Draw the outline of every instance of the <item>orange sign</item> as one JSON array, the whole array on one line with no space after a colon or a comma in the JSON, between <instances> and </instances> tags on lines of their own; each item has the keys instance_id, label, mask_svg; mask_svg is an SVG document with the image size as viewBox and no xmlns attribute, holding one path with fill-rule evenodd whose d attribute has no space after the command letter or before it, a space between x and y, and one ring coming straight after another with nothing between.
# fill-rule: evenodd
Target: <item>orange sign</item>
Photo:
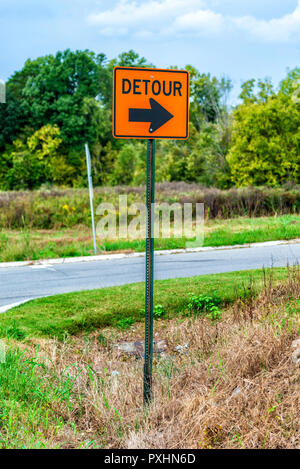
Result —
<instances>
[{"instance_id":1,"label":"orange sign","mask_svg":"<svg viewBox=\"0 0 300 469\"><path fill-rule=\"evenodd\" d=\"M187 71L181 70L165 70L140 68L114 67L113 97L113 137L119 138L170 139L188 139L189 108L189 75Z\"/></svg>"}]
</instances>

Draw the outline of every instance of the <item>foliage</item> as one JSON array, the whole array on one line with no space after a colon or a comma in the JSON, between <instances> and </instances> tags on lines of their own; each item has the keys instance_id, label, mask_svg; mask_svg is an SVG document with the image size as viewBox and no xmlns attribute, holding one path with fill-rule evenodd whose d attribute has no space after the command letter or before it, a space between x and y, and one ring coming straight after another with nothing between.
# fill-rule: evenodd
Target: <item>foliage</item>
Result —
<instances>
[{"instance_id":1,"label":"foliage","mask_svg":"<svg viewBox=\"0 0 300 469\"><path fill-rule=\"evenodd\" d=\"M182 205L186 203L204 203L206 219L230 219L238 217L258 217L300 213L300 187L288 188L271 188L259 187L224 190L212 189L196 184L176 183L156 183L156 202L178 203ZM70 228L79 225L91 226L89 193L87 189L69 189L65 190L54 188L49 190L46 186L43 190L0 192L0 229L21 229L25 228L49 229ZM127 196L129 206L134 203L145 203L145 187L118 186L114 188L106 187L94 189L94 208L103 202L113 203L118 212L120 193ZM40 160L35 160L37 164L41 164Z\"/></svg>"},{"instance_id":2,"label":"foliage","mask_svg":"<svg viewBox=\"0 0 300 469\"><path fill-rule=\"evenodd\" d=\"M50 436L49 427L53 426L54 432L63 427L65 416L71 406L71 401L77 379L69 375L67 371L58 376L54 369L49 367L45 360L37 358L38 349L33 357L18 348L8 347L5 362L0 364L0 380L1 384L0 391L0 449L26 448L35 449L44 449L47 445L47 436ZM61 406L61 412L55 410L59 402ZM18 340L23 340L19 337L13 337Z\"/></svg>"},{"instance_id":3,"label":"foliage","mask_svg":"<svg viewBox=\"0 0 300 469\"><path fill-rule=\"evenodd\" d=\"M157 282L161 289L165 289L166 305L174 319L164 321L159 330L160 338L167 340L168 347L163 355L153 360L153 372L155 379L155 397L148 412L137 412L143 402L141 366L136 359L116 354L112 345L127 338L128 334L114 329L105 329L105 337L100 330L91 333L85 332L72 337L67 334L62 342L50 338L36 339L40 335L38 328L30 330L34 339L27 338L25 343L19 344L13 339L4 339L7 346L6 360L0 365L0 449L24 448L71 449L105 449L148 446L155 448L182 448L182 441L186 447L203 449L254 448L298 448L299 418L299 369L291 360L292 342L299 334L300 291L299 270L290 270L288 281L280 282L269 279L260 285L261 292L258 297L236 302L233 291L231 308L216 325L201 318L180 318L182 299L185 300L187 279L178 280L176 295L167 295L175 282ZM119 293L123 300L135 290L136 298L131 295L128 308L129 315L137 299L143 295L136 284L124 294L115 290L101 297L100 291L91 305L92 292L83 292L92 315L96 310L99 316L110 308L108 299L114 302ZM30 326L36 326L42 314L47 318L57 315L57 307L47 313L45 301L36 310L36 318L32 316L32 305L22 319L24 326L29 314ZM189 291L209 291L211 284L206 277L189 282ZM224 275L209 278L224 296ZM173 354L174 344L184 343L188 353ZM64 309L60 303L60 316L70 315L70 305ZM135 337L143 333L142 322L134 327ZM231 274L230 288L238 280L242 274ZM82 293L76 298L82 314ZM176 408L178 419L170 418ZM226 399L226 411L219 410ZM249 282L249 275L242 280ZM186 463L184 454L181 462Z\"/></svg>"},{"instance_id":4,"label":"foliage","mask_svg":"<svg viewBox=\"0 0 300 469\"><path fill-rule=\"evenodd\" d=\"M117 324L117 328L125 330L131 327L134 323L135 322L133 318L129 317L125 318L123 318L118 321Z\"/></svg>"},{"instance_id":5,"label":"foliage","mask_svg":"<svg viewBox=\"0 0 300 469\"><path fill-rule=\"evenodd\" d=\"M234 120L232 136L232 146L229 151L228 158L233 182L238 186L260 185L265 184L273 186L277 186L287 182L299 183L300 179L300 105L292 99L294 90L293 84L300 75L300 69L296 69L281 83L278 94L275 94L269 81L258 83L259 93L255 95L253 89L255 84L254 80L244 83L241 95L243 102L234 112Z\"/></svg>"},{"instance_id":6,"label":"foliage","mask_svg":"<svg viewBox=\"0 0 300 469\"><path fill-rule=\"evenodd\" d=\"M40 187L44 183L78 187L86 186L86 172L84 164L84 143L88 142L92 153L94 183L114 185L121 184L139 184L145 180L145 146L143 142L135 141L122 141L113 139L111 132L112 102L112 75L114 66L147 67L154 65L133 51L121 53L116 59L108 60L104 54L97 54L87 50L74 52L66 50L55 55L49 55L32 60L27 60L22 69L12 75L7 84L7 105L0 105L0 188L5 190ZM223 177L218 168L225 168L223 154L222 134L219 123L222 116L227 113L224 98L231 86L230 81L213 77L199 72L191 66L187 66L191 79L191 116L190 139L186 142L163 142L157 145L157 159L160 170L158 176L159 180L176 180L199 181L206 170L205 159L209 159L207 182L214 180L214 184L224 187ZM33 154L35 150L34 144L45 129L57 129L61 140L57 156L45 159L52 162L51 166L41 163L41 158ZM219 164L220 148L223 162ZM204 149L204 142L210 147Z\"/></svg>"},{"instance_id":7,"label":"foliage","mask_svg":"<svg viewBox=\"0 0 300 469\"><path fill-rule=\"evenodd\" d=\"M232 87L231 80L223 78L220 80L208 74L201 73L189 64L186 68L189 72L190 76L190 95L191 99L190 110L190 116L191 120L198 131L200 130L204 121L216 123L220 115L226 108L221 98L226 98Z\"/></svg>"},{"instance_id":8,"label":"foliage","mask_svg":"<svg viewBox=\"0 0 300 469\"><path fill-rule=\"evenodd\" d=\"M0 152L4 152L6 143L8 145L12 143L18 136L24 124L24 115L22 110L19 105L19 103L12 92L10 86L6 86L6 104L0 104Z\"/></svg>"},{"instance_id":9,"label":"foliage","mask_svg":"<svg viewBox=\"0 0 300 469\"><path fill-rule=\"evenodd\" d=\"M214 294L213 296L209 295L199 295L191 294L188 305L188 310L190 315L196 316L200 315L205 317L211 320L212 322L220 319L222 314L219 306L222 301L218 294Z\"/></svg>"},{"instance_id":10,"label":"foliage","mask_svg":"<svg viewBox=\"0 0 300 469\"><path fill-rule=\"evenodd\" d=\"M84 144L88 141L92 157L93 180L95 185L138 185L144 182L146 170L145 157L145 143L137 140L117 140L112 137L111 127L112 111L112 78L114 66L144 67L155 66L132 50L123 53L110 61L103 53L97 54L88 50L68 50L26 61L21 71L15 72L7 82L7 104L0 104L0 190L38 188L44 184L77 187L85 187L87 183L85 163ZM232 111L228 105L228 97L232 87L231 79L215 77L209 74L201 73L191 65L186 65L190 75L190 120L189 139L185 141L158 141L156 147L157 181L180 181L195 182L224 189L234 186L263 185L277 186L291 181L298 183L300 178L299 159L299 130L300 114L299 99L294 99L300 74L299 67L289 72L276 91L270 80L249 80L243 84L240 96L242 103ZM41 143L44 133L48 134L45 143ZM40 147L49 146L47 155Z\"/></svg>"},{"instance_id":11,"label":"foliage","mask_svg":"<svg viewBox=\"0 0 300 469\"><path fill-rule=\"evenodd\" d=\"M164 305L158 304L153 306L153 317L156 319L160 319L164 316L166 312L163 306ZM141 313L142 312L144 316L145 314L145 308L141 309Z\"/></svg>"},{"instance_id":12,"label":"foliage","mask_svg":"<svg viewBox=\"0 0 300 469\"><path fill-rule=\"evenodd\" d=\"M60 153L62 141L59 128L48 124L37 131L27 138L25 143L20 139L15 140L8 153L0 154L0 160L2 164L2 170L5 166L5 172L0 173L0 182L2 177L2 184L5 189L24 189L26 188L33 189L46 182L55 182L56 184L65 185L70 184L76 173L76 169L74 159L72 164L70 164L67 157ZM76 164L82 164L81 161Z\"/></svg>"},{"instance_id":13,"label":"foliage","mask_svg":"<svg viewBox=\"0 0 300 469\"><path fill-rule=\"evenodd\" d=\"M29 229L25 226L19 230L3 230L0 234L0 262L19 261L73 257L94 255L92 235L90 226L78 225L70 228L49 230ZM278 216L256 218L240 217L233 219L221 220L223 219L206 220L205 227L205 234L203 246L221 246L238 245L279 240L292 240L300 237L300 215L284 215ZM146 241L142 237L136 240L111 238L105 239L97 238L98 253L121 252L145 252ZM186 238L155 238L154 243L155 250L179 249L186 248ZM158 304L157 305L157 315L161 312ZM200 241L199 246L203 245Z\"/></svg>"},{"instance_id":14,"label":"foliage","mask_svg":"<svg viewBox=\"0 0 300 469\"><path fill-rule=\"evenodd\" d=\"M162 318L165 314L165 310L163 306L164 305L158 304L154 306L153 311L154 318L158 319Z\"/></svg>"}]
</instances>

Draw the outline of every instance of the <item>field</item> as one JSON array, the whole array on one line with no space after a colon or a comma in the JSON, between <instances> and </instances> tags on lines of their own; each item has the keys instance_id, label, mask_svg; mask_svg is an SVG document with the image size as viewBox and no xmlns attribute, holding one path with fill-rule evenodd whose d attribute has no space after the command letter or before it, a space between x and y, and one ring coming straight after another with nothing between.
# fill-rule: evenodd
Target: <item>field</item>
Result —
<instances>
[{"instance_id":1,"label":"field","mask_svg":"<svg viewBox=\"0 0 300 469\"><path fill-rule=\"evenodd\" d=\"M88 256L94 254L91 230L84 226L74 226L76 227L56 230L2 230L0 234L0 262L19 261L67 257ZM231 220L206 220L203 246L223 246L279 240L289 240L300 238L300 216L294 215L285 215L277 217L247 218L238 218ZM118 252L140 252L145 251L145 239L134 240L124 239L97 239L98 254ZM166 239L155 239L155 249L177 249L186 248L188 239L172 238Z\"/></svg>"},{"instance_id":2,"label":"field","mask_svg":"<svg viewBox=\"0 0 300 469\"><path fill-rule=\"evenodd\" d=\"M292 359L295 354L293 343L300 335L300 269L296 266L263 271L239 272L173 280L155 281L154 314L155 342L164 341L165 351L154 354L153 371L153 401L148 408L143 408L143 361L139 355L120 352L119 345L123 342L144 342L144 283L43 298L22 305L0 316L0 448L194 448L201 449L234 448L300 448L299 408L299 366ZM88 192L84 189L0 193L0 262L87 255L93 254L90 221ZM300 238L300 190L254 188L225 191L204 189L194 184L166 183L157 186L157 200L170 203L205 202L205 229L204 246L220 246ZM95 206L102 202L118 203L118 195L126 193L129 204L145 199L145 188L124 187L100 188L95 191ZM145 250L145 240L97 239L98 252L132 252ZM186 239L155 239L155 249L186 248Z\"/></svg>"},{"instance_id":3,"label":"field","mask_svg":"<svg viewBox=\"0 0 300 469\"><path fill-rule=\"evenodd\" d=\"M165 202L169 204L178 203L182 205L186 203L204 203L205 209L205 219L231 219L239 217L257 218L258 217L300 214L300 189L298 185L291 189L263 187L254 187L225 190L205 187L195 183L173 182L171 183L156 183L155 202ZM0 192L0 229L51 229L70 228L80 225L91 227L89 193L87 189L69 189L54 188L34 191L16 191ZM113 204L118 214L119 196L127 196L128 206L134 203L146 203L145 186L116 186L114 187L97 187L94 191L94 205L95 209L103 202Z\"/></svg>"},{"instance_id":4,"label":"field","mask_svg":"<svg viewBox=\"0 0 300 469\"><path fill-rule=\"evenodd\" d=\"M91 227L89 196L87 189L51 189L47 190L16 192L0 192L0 262L19 261L63 257L86 256L94 254ZM291 189L280 188L276 189L262 187L258 188L231 189L226 191L181 182L179 183L158 183L156 189L156 202L178 203L182 206L186 203L192 203L195 210L195 203L204 203L205 212L204 233L204 246L221 246L300 238L300 191L298 186ZM145 187L116 186L95 188L94 204L95 212L100 203L111 203L116 208L117 224L119 212L119 195L126 196L129 204L145 202ZM106 252L132 252L145 250L145 239L114 239L97 237L97 245L98 253ZM186 238L172 238L166 239L155 239L155 249L173 249L186 247ZM96 214L96 226L101 217Z\"/></svg>"},{"instance_id":5,"label":"field","mask_svg":"<svg viewBox=\"0 0 300 469\"><path fill-rule=\"evenodd\" d=\"M154 357L154 399L148 410L142 407L143 359L119 353L115 345L123 341L141 340L144 334L142 319L144 284L140 284L42 299L21 306L0 317L0 331L7 348L6 361L0 365L0 400L1 404L0 448L296 448L300 445L299 408L299 367L292 361L293 343L300 334L300 285L299 268L289 268L215 275L198 278L157 281L155 287L155 341L164 340L167 345L165 352Z\"/></svg>"},{"instance_id":6,"label":"field","mask_svg":"<svg viewBox=\"0 0 300 469\"><path fill-rule=\"evenodd\" d=\"M16 192L0 193L0 262L55 258L60 257L87 256L93 254L93 247L88 193L86 189L71 190L53 189L48 191ZM205 212L205 229L204 246L216 246L242 244L278 240L287 240L300 238L300 191L296 188L292 190L263 188L233 189L226 191L204 188L196 184L178 183L162 183L157 185L156 198L157 202L177 203L182 204L190 202L194 204L204 202ZM102 202L114 204L118 216L119 195L127 195L128 205L145 200L145 187L118 186L113 188L96 188L94 202L95 208ZM102 239L97 237L98 252L129 252L145 250L145 239ZM172 238L168 239L155 239L155 249L173 249L186 247L186 238ZM101 219L96 214L96 224Z\"/></svg>"}]
</instances>

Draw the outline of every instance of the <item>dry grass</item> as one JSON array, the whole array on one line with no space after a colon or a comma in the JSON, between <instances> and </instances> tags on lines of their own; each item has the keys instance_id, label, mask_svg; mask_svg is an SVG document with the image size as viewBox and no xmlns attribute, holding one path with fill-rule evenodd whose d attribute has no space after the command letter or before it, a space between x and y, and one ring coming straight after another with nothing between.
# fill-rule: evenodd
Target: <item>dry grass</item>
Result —
<instances>
[{"instance_id":1,"label":"dry grass","mask_svg":"<svg viewBox=\"0 0 300 469\"><path fill-rule=\"evenodd\" d=\"M232 188L228 190L221 190L214 188L209 188L194 183L190 184L183 182L156 183L156 202L181 203L204 203L206 216L207 219L227 219L245 216L249 217L278 216L288 214L300 214L300 191L299 186L274 188L264 187ZM88 189L59 189L54 188L50 190L0 192L0 229L7 229L53 229L70 228L81 224L90 227L90 206ZM136 187L126 186L117 186L113 187L97 187L94 191L94 203L96 208L102 202L112 203L118 208L119 195L128 195L128 204L140 202L145 203L145 186Z\"/></svg>"},{"instance_id":2,"label":"dry grass","mask_svg":"<svg viewBox=\"0 0 300 469\"><path fill-rule=\"evenodd\" d=\"M39 344L41 353L50 369L54 369L58 376L68 376L73 383L71 399L71 406L62 406L59 401L53 402L53 411L62 417L64 424L60 430L53 433L49 432L47 447L77 448L84 446L111 448L300 448L300 431L299 410L300 406L299 367L292 363L292 341L300 335L300 282L299 269L291 270L288 282L274 288L270 279L266 279L265 288L258 298L244 303L237 303L223 314L223 318L215 324L204 318L187 318L183 320L155 321L156 338L165 339L168 345L165 355L154 359L153 403L145 410L142 405L143 361L126 355L120 356L113 345L121 340L140 339L143 335L143 324L138 324L129 330L121 332L111 329L79 337L70 337L64 343L51 340L32 340L31 347ZM174 352L174 347L188 343L187 354Z\"/></svg>"}]
</instances>

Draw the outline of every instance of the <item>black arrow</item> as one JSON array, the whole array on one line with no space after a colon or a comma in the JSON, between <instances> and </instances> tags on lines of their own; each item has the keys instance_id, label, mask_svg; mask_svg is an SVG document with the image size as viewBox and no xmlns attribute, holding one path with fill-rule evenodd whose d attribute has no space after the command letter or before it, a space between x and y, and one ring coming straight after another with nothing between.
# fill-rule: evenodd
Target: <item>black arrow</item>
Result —
<instances>
[{"instance_id":1,"label":"black arrow","mask_svg":"<svg viewBox=\"0 0 300 469\"><path fill-rule=\"evenodd\" d=\"M152 98L150 98L150 103L151 109L141 109L129 108L129 122L151 122L150 129L149 127L149 132L152 133L159 129L162 126L172 118L175 117L170 113L162 106L156 101Z\"/></svg>"}]
</instances>

